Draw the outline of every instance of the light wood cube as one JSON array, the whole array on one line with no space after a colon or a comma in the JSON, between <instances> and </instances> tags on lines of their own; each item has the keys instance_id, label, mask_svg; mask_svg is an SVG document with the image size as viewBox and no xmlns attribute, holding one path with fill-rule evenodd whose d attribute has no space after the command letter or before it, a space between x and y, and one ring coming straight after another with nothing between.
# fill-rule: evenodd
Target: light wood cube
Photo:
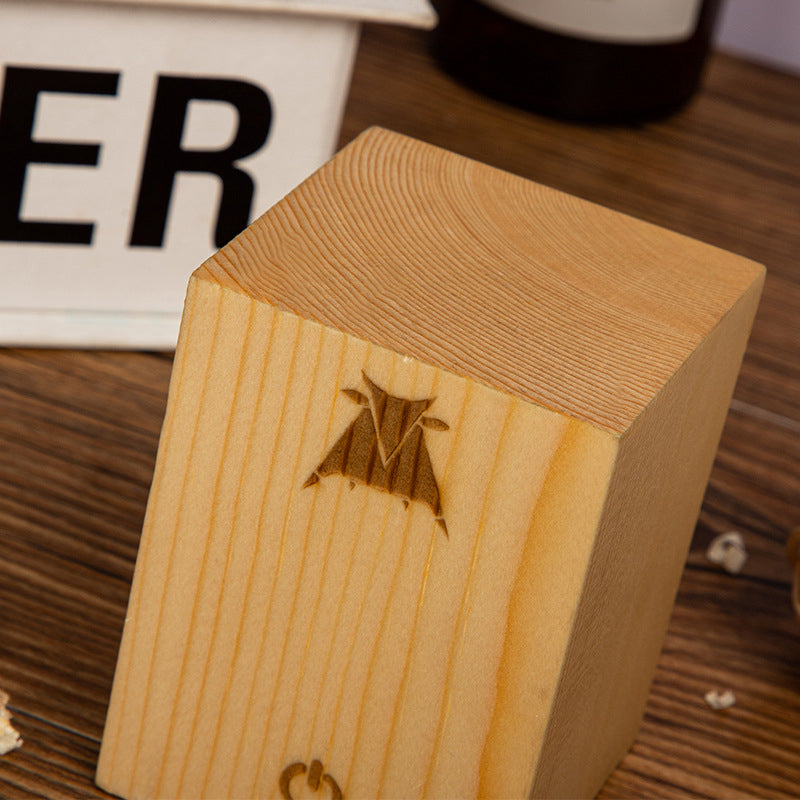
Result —
<instances>
[{"instance_id":1,"label":"light wood cube","mask_svg":"<svg viewBox=\"0 0 800 800\"><path fill-rule=\"evenodd\" d=\"M190 282L160 446L98 768L98 784L126 798L469 798L577 797L594 795L636 734L762 284L763 268L740 257L393 133L375 129L364 134L196 271Z\"/></svg>"}]
</instances>

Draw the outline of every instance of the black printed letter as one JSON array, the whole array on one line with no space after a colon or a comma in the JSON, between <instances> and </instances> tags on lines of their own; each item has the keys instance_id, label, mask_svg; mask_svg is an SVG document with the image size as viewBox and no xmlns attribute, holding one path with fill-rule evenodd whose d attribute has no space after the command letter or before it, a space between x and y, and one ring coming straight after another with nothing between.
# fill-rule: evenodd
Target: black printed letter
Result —
<instances>
[{"instance_id":1,"label":"black printed letter","mask_svg":"<svg viewBox=\"0 0 800 800\"><path fill-rule=\"evenodd\" d=\"M267 138L271 123L271 105L267 94L259 87L240 80L165 76L159 77L153 109L150 133L130 241L131 246L161 247L163 241L175 175L180 172L196 172L216 174L222 181L222 193L214 238L215 246L220 247L240 232L248 223L254 187L252 177L234 165L235 161L253 153L263 145ZM239 125L233 142L226 148L219 150L184 150L181 146L186 114L190 100L218 100L232 104L238 111Z\"/></svg>"},{"instance_id":2,"label":"black printed letter","mask_svg":"<svg viewBox=\"0 0 800 800\"><path fill-rule=\"evenodd\" d=\"M100 144L90 144L44 141L33 141L32 136L38 94L43 91L81 94L116 95L119 74L114 72L94 72L8 66L5 73L5 83L2 104L0 108L0 241L72 244L91 244L94 223L34 221L26 221L19 218L27 165L33 163L68 164L97 167Z\"/></svg>"}]
</instances>

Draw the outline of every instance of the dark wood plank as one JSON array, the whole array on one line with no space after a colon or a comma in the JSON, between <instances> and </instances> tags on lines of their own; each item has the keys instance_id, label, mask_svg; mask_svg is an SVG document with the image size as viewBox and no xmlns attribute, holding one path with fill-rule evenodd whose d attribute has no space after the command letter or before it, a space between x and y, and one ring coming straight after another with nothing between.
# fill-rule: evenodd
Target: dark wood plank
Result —
<instances>
[{"instance_id":1,"label":"dark wood plank","mask_svg":"<svg viewBox=\"0 0 800 800\"><path fill-rule=\"evenodd\" d=\"M13 722L23 737L24 743L23 747L4 757L0 775L0 796L9 800L41 798L48 800L95 798L111 798L93 784L93 775L99 749L99 740L88 738L71 729L57 726L34 715L17 711Z\"/></svg>"},{"instance_id":2,"label":"dark wood plank","mask_svg":"<svg viewBox=\"0 0 800 800\"><path fill-rule=\"evenodd\" d=\"M0 561L3 571L0 600L3 611L0 650L0 681L20 709L99 740L104 718L165 402L171 359L145 354L6 350L0 353L0 485Z\"/></svg>"}]
</instances>

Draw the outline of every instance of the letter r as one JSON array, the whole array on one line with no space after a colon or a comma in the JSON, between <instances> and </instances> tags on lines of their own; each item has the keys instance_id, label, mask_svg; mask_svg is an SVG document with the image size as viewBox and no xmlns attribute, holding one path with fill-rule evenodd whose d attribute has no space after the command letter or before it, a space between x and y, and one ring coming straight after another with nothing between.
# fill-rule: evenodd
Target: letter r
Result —
<instances>
[{"instance_id":1,"label":"letter r","mask_svg":"<svg viewBox=\"0 0 800 800\"><path fill-rule=\"evenodd\" d=\"M256 85L241 80L159 75L149 135L129 246L162 247L175 176L180 172L197 172L217 175L222 181L222 192L214 236L215 247L221 247L248 225L254 187L251 176L234 165L236 161L257 151L265 142L269 133L272 115L271 104L267 94ZM192 99L228 102L235 107L239 116L239 124L233 141L226 148L218 150L184 150L181 146L188 104Z\"/></svg>"}]
</instances>

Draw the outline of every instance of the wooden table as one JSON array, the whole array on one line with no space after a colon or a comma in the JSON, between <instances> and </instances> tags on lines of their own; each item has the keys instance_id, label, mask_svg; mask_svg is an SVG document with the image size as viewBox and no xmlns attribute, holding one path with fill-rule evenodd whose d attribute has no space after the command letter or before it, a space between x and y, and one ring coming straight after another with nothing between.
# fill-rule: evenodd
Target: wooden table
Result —
<instances>
[{"instance_id":1,"label":"wooden table","mask_svg":"<svg viewBox=\"0 0 800 800\"><path fill-rule=\"evenodd\" d=\"M703 90L687 110L666 121L635 127L584 127L547 120L483 99L439 73L426 52L426 34L370 25L364 31L341 138L343 144L372 123L389 127L765 262L770 274L698 525L641 731L633 748L604 786L600 797L795 797L800 795L800 626L790 607L790 571L784 552L787 535L800 517L800 80L721 55L712 58ZM11 693L15 722L25 739L24 747L0 759L1 798L105 797L92 782L168 385L172 354L63 351L3 350L0 357L0 684ZM741 575L729 575L704 558L711 537L733 529L742 532L750 556ZM715 712L703 701L705 691L733 689L737 705Z\"/></svg>"}]
</instances>

